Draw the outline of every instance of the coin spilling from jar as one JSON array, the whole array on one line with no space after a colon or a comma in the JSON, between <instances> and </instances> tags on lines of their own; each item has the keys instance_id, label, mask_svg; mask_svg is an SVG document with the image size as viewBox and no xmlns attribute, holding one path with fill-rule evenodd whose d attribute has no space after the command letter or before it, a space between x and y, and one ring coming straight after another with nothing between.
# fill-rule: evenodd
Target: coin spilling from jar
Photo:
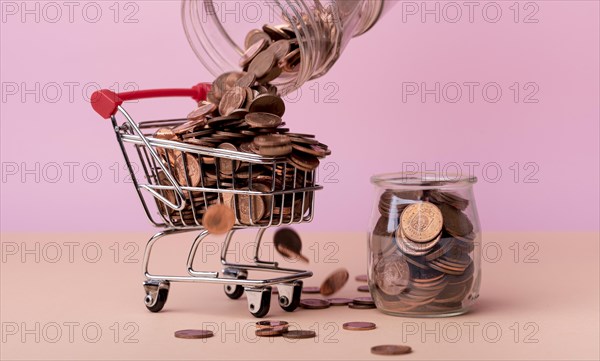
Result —
<instances>
[{"instance_id":1,"label":"coin spilling from jar","mask_svg":"<svg viewBox=\"0 0 600 361\"><path fill-rule=\"evenodd\" d=\"M154 139L185 144L191 150L185 152L165 146L156 148L165 166L181 186L199 188L219 189L219 192L186 190L183 195L186 205L182 211L175 211L163 204L158 204L162 215L175 226L203 225L203 218L211 205L223 204L232 208L234 217L233 226L230 214L226 220L219 216L227 212L213 213L209 225L219 233L226 232L236 224L247 225L263 225L287 223L301 219L307 213L313 198L313 192L301 192L284 195L266 195L271 192L315 186L314 170L318 168L320 160L331 154L330 148L311 134L292 133L283 120L286 108L276 86L270 83L283 73L296 71L300 61L300 50L293 29L286 25L266 25L260 30L256 29L248 33L245 42L246 48L240 60L240 71L226 72L217 77L207 95L189 115L187 121L154 131ZM174 185L163 171L158 171L155 182L164 187L158 191L170 203L177 204L179 196L173 189ZM219 156L194 155L193 149L202 149L206 154L206 148L217 149ZM256 164L251 161L257 156L274 158L272 165ZM247 191L245 195L227 190Z\"/></svg>"},{"instance_id":2,"label":"coin spilling from jar","mask_svg":"<svg viewBox=\"0 0 600 361\"><path fill-rule=\"evenodd\" d=\"M465 212L469 204L468 200L453 192L433 189L434 190L412 191L386 190L380 197L378 207L380 216L371 233L370 244L373 260L371 268L373 283L372 293L376 302L393 312L416 314L431 314L463 311L463 302L468 300L474 280L474 266L471 254L475 247L476 232L471 221Z\"/></svg>"}]
</instances>

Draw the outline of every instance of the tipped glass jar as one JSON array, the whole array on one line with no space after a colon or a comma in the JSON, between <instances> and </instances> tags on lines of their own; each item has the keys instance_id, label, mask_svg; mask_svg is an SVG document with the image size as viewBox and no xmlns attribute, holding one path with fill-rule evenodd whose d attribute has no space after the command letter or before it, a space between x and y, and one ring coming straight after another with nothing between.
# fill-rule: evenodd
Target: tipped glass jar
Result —
<instances>
[{"instance_id":1,"label":"tipped glass jar","mask_svg":"<svg viewBox=\"0 0 600 361\"><path fill-rule=\"evenodd\" d=\"M433 173L398 173L372 176L371 180L377 189L371 220L368 244L368 278L370 291L378 309L386 314L417 317L435 317L459 315L467 312L478 296L481 270L481 232L472 187L476 181L475 177L443 176Z\"/></svg>"},{"instance_id":2,"label":"tipped glass jar","mask_svg":"<svg viewBox=\"0 0 600 361\"><path fill-rule=\"evenodd\" d=\"M255 29L261 29L264 25L283 26L290 29L298 43L300 62L292 71L286 71L273 81L281 94L286 94L298 88L307 81L321 76L326 73L337 60L351 38L365 33L398 1L388 0L297 0L293 1L279 0L243 1L219 0L182 0L182 19L185 32L193 50L204 65L213 75L217 76L225 72L241 69L238 62L246 49L245 42L246 36Z\"/></svg>"}]
</instances>

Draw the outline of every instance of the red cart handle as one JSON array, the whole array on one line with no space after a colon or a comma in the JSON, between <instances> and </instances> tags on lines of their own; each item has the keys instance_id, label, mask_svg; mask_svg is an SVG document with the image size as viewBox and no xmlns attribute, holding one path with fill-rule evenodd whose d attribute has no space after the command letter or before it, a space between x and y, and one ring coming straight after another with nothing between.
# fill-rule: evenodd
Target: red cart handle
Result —
<instances>
[{"instance_id":1,"label":"red cart handle","mask_svg":"<svg viewBox=\"0 0 600 361\"><path fill-rule=\"evenodd\" d=\"M94 110L101 116L106 119L115 114L119 106L125 101L150 98L167 97L190 97L198 102L206 99L207 93L210 91L211 83L200 83L188 89L162 89L142 90L120 93L118 94L108 89L104 89L94 92L91 97L91 103Z\"/></svg>"}]
</instances>

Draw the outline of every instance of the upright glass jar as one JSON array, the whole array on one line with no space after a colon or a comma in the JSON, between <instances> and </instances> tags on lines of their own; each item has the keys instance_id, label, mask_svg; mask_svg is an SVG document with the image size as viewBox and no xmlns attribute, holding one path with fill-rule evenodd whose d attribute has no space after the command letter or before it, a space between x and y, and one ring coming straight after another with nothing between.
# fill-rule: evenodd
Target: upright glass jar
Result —
<instances>
[{"instance_id":1,"label":"upright glass jar","mask_svg":"<svg viewBox=\"0 0 600 361\"><path fill-rule=\"evenodd\" d=\"M244 39L251 29L261 28L264 24L275 25L288 25L295 33L300 51L300 62L297 71L289 73L285 72L273 82L282 94L288 93L298 88L307 81L322 76L335 63L351 38L363 34L369 29L398 1L392 0L279 0L244 1L218 0L182 0L182 19L185 32L193 50L204 65L213 75L217 76L227 71L239 70L239 60L245 50Z\"/></svg>"},{"instance_id":2,"label":"upright glass jar","mask_svg":"<svg viewBox=\"0 0 600 361\"><path fill-rule=\"evenodd\" d=\"M451 316L466 313L478 297L481 271L481 232L472 187L477 178L426 173L397 173L377 175L371 178L376 194L371 220L368 241L368 277L370 291L378 309L384 313L401 316L428 317Z\"/></svg>"}]
</instances>

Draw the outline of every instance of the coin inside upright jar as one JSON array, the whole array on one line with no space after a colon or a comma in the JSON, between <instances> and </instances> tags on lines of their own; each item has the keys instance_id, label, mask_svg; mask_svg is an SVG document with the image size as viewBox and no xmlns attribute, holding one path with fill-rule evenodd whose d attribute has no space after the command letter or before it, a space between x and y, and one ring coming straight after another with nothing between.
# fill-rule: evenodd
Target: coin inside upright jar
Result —
<instances>
[{"instance_id":1,"label":"coin inside upright jar","mask_svg":"<svg viewBox=\"0 0 600 361\"><path fill-rule=\"evenodd\" d=\"M441 232L443 225L443 219L442 214L439 208L433 204L428 202L417 202L409 205L403 210L400 219L400 224L403 234L411 240L415 242L427 242L432 240Z\"/></svg>"},{"instance_id":2,"label":"coin inside upright jar","mask_svg":"<svg viewBox=\"0 0 600 361\"><path fill-rule=\"evenodd\" d=\"M379 289L383 292L389 295L398 295L408 287L410 276L410 270L407 262L405 256L397 253L380 260L375 266L374 273L375 281Z\"/></svg>"}]
</instances>

